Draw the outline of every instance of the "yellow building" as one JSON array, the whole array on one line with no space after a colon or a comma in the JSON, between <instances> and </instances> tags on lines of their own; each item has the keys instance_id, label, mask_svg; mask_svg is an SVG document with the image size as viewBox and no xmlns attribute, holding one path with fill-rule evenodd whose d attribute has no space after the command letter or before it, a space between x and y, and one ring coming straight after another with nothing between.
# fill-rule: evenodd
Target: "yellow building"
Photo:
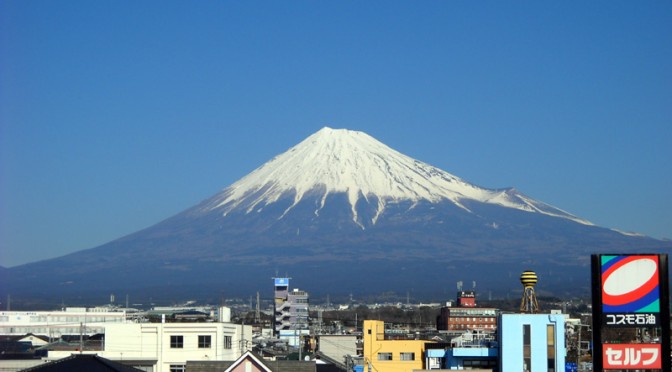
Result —
<instances>
[{"instance_id":1,"label":"yellow building","mask_svg":"<svg viewBox=\"0 0 672 372\"><path fill-rule=\"evenodd\" d=\"M385 372L410 372L414 370L422 370L424 366L424 360L425 344L433 341L421 340L385 340L384 322L375 320L365 320L363 327L363 344L364 366L364 371Z\"/></svg>"}]
</instances>

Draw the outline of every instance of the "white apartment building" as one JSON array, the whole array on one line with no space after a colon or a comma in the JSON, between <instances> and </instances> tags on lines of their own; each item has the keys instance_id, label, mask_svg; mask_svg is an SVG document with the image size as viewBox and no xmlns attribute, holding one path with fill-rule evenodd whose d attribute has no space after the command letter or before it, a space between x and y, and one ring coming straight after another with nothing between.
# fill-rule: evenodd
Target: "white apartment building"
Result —
<instances>
[{"instance_id":1,"label":"white apartment building","mask_svg":"<svg viewBox=\"0 0 672 372\"><path fill-rule=\"evenodd\" d=\"M87 353L95 353L102 357L150 372L180 372L185 371L187 361L226 361L235 360L252 347L252 327L228 323L212 322L210 323L138 323L110 324L105 327L105 339L102 351L83 351ZM50 351L48 357L50 361L69 356L72 351Z\"/></svg>"},{"instance_id":2,"label":"white apartment building","mask_svg":"<svg viewBox=\"0 0 672 372\"><path fill-rule=\"evenodd\" d=\"M99 350L89 350L85 349L81 353L93 354L150 372L178 372L185 371L187 361L233 361L252 348L252 327L230 323L230 309L221 307L219 322L175 323L138 323L126 321L122 313L104 313L48 312L8 312L0 313L0 321L0 333L5 334L23 334L30 333L55 336L57 332L70 335L79 334L80 329L86 329L88 334L102 333L105 337ZM72 355L72 350L56 351L52 350L43 362L57 360ZM111 316L107 318L106 314L122 315L121 319Z\"/></svg>"}]
</instances>

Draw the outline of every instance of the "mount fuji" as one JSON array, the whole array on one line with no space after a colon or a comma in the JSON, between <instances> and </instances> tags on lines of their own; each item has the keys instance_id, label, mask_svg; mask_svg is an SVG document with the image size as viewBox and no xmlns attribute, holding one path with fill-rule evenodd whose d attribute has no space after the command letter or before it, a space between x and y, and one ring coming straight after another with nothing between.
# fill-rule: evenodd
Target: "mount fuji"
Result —
<instances>
[{"instance_id":1,"label":"mount fuji","mask_svg":"<svg viewBox=\"0 0 672 372\"><path fill-rule=\"evenodd\" d=\"M672 242L625 234L603 227L520 193L515 188L491 189L476 186L456 176L395 151L365 133L341 129L323 128L215 195L197 205L148 228L94 248L53 259L36 262L0 271L0 293L47 299L68 300L102 297L115 292L152 300L179 300L185 297L214 300L222 296L246 296L258 291L271 291L270 277L289 274L296 284L315 294L368 294L392 291L442 299L453 297L455 280L478 281L480 290L502 294L519 289L518 275L525 269L537 270L540 280L538 287L543 293L589 295L589 254L611 252L671 252Z\"/></svg>"}]
</instances>

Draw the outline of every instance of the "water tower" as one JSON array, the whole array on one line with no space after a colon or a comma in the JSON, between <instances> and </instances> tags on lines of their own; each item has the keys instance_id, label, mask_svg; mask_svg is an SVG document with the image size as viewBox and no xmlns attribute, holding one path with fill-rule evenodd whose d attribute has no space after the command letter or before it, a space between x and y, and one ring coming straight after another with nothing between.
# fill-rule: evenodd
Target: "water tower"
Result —
<instances>
[{"instance_id":1,"label":"water tower","mask_svg":"<svg viewBox=\"0 0 672 372\"><path fill-rule=\"evenodd\" d=\"M534 289L534 287L538 280L536 273L530 270L526 270L521 275L520 280L523 285L523 295L522 295L520 311L524 313L534 314L539 312L539 307Z\"/></svg>"}]
</instances>

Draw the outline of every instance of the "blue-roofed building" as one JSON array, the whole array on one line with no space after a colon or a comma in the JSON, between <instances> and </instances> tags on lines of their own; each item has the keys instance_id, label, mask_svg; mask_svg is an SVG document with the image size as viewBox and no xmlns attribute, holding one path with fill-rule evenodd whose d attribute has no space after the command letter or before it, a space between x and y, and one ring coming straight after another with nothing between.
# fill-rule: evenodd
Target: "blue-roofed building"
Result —
<instances>
[{"instance_id":1,"label":"blue-roofed building","mask_svg":"<svg viewBox=\"0 0 672 372\"><path fill-rule=\"evenodd\" d=\"M496 370L498 359L498 346L493 332L487 332L476 330L472 330L464 333L458 337L451 339L450 343L426 344L427 349L425 354L427 362L427 369L446 369L453 370L476 369L483 369Z\"/></svg>"}]
</instances>

